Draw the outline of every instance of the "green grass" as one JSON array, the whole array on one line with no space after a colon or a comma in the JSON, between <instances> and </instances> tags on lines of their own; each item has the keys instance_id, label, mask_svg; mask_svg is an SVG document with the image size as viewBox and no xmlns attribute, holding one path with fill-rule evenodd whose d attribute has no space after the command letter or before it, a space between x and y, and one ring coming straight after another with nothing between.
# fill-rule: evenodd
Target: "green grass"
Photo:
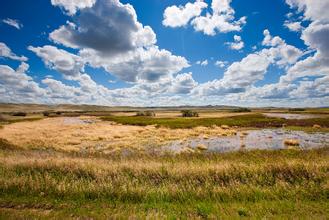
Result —
<instances>
[{"instance_id":1,"label":"green grass","mask_svg":"<svg viewBox=\"0 0 329 220\"><path fill-rule=\"evenodd\" d=\"M297 120L290 120L278 118L267 117L261 114L247 114L249 115L244 115L222 118L151 118L147 117L125 116L117 116L101 117L102 120L116 122L121 124L130 125L145 126L150 125L154 125L172 128L191 128L199 126L203 126L208 127L215 125L219 126L224 125L244 127L257 127L261 128L268 127L281 127L285 124L290 126L294 126L309 127L318 124L324 127L329 127L329 117L325 118L320 118Z\"/></svg>"},{"instance_id":2,"label":"green grass","mask_svg":"<svg viewBox=\"0 0 329 220\"><path fill-rule=\"evenodd\" d=\"M299 131L303 131L307 133L323 132L329 132L329 128L328 127L316 128L310 127L294 126L289 126L285 128L288 130Z\"/></svg>"},{"instance_id":3,"label":"green grass","mask_svg":"<svg viewBox=\"0 0 329 220\"><path fill-rule=\"evenodd\" d=\"M329 218L329 203L329 148L308 151L287 150L275 151L244 151L222 154L191 154L158 156L156 155L138 154L125 157L120 156L102 157L76 155L52 152L30 151L0 150L0 218L65 218L69 217L116 218L179 218L183 219L200 218L222 218L227 219L244 217L253 218Z\"/></svg>"}]
</instances>

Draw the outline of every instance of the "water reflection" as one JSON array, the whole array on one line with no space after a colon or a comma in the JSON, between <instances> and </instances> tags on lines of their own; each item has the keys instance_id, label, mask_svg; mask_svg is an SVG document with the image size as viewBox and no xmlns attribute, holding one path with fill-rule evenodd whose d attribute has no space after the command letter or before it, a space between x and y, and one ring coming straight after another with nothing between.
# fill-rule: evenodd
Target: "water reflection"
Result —
<instances>
[{"instance_id":1,"label":"water reflection","mask_svg":"<svg viewBox=\"0 0 329 220\"><path fill-rule=\"evenodd\" d=\"M197 150L199 146L203 146L205 151L210 152L223 152L234 151L238 150L242 148L247 149L285 149L288 147L286 141L289 140L293 140L298 143L298 148L305 149L317 148L325 146L329 146L329 133L308 133L301 131L290 131L283 129L265 129L261 130L254 130L244 131L238 132L236 136L212 137L205 139L201 137L188 139L187 141L176 141L162 148L166 151L180 152L188 149Z\"/></svg>"}]
</instances>

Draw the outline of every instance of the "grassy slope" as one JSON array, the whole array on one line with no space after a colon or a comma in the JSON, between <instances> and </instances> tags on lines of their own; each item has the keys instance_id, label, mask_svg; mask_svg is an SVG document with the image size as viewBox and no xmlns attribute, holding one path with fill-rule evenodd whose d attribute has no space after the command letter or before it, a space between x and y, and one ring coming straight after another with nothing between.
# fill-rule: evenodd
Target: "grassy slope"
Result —
<instances>
[{"instance_id":1,"label":"grassy slope","mask_svg":"<svg viewBox=\"0 0 329 220\"><path fill-rule=\"evenodd\" d=\"M328 218L329 208L328 204L329 190L329 147L320 150L302 151L287 150L279 151L262 151L240 152L212 155L197 155L161 156L133 155L125 158L119 157L104 158L54 153L4 150L0 151L0 218L37 217L52 217L61 218L70 216L102 218L109 217L125 218L130 217L187 218L204 218L208 217L237 218L244 216L259 218L263 217Z\"/></svg>"},{"instance_id":2,"label":"grassy slope","mask_svg":"<svg viewBox=\"0 0 329 220\"><path fill-rule=\"evenodd\" d=\"M244 115L222 118L161 118L143 117L121 116L110 116L102 117L103 120L112 121L122 124L135 125L143 126L150 125L155 125L167 127L172 128L191 128L199 126L204 126L209 127L215 125L224 125L244 127L282 127L283 123L289 126L304 126L302 127L313 126L314 124L318 124L324 127L329 127L329 117L323 118L319 118L299 120L288 120L284 119L267 117L260 114L247 114L249 115Z\"/></svg>"}]
</instances>

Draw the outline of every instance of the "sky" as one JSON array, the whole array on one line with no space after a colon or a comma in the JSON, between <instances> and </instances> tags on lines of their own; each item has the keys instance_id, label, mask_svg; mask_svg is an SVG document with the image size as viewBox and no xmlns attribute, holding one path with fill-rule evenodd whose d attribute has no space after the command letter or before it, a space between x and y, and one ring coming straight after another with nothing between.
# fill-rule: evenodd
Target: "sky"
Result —
<instances>
[{"instance_id":1,"label":"sky","mask_svg":"<svg viewBox=\"0 0 329 220\"><path fill-rule=\"evenodd\" d=\"M113 106L142 106L227 105L255 107L310 107L329 106L329 0L277 0L273 1L255 0L119 0L10 0L0 2L0 103L81 104L89 104Z\"/></svg>"}]
</instances>

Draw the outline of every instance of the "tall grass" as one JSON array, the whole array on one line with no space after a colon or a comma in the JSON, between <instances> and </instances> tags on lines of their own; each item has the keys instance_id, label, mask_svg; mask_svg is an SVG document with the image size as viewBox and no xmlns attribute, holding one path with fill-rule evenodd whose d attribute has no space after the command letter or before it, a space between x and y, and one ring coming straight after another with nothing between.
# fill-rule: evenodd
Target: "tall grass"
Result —
<instances>
[{"instance_id":1,"label":"tall grass","mask_svg":"<svg viewBox=\"0 0 329 220\"><path fill-rule=\"evenodd\" d=\"M252 217L263 217L268 209L273 208L269 216L283 216L287 213L294 216L306 217L304 209L291 211L291 207L301 207L305 209L311 204L306 213L310 216L328 217L327 206L329 191L329 148L306 151L287 150L283 151L263 151L239 152L223 154L170 155L162 156L140 154L136 155L111 157L85 157L67 154L38 152L32 152L0 151L0 207L24 205L30 207L36 205L53 209L53 215L66 215L71 212L78 216L100 217L104 215L108 217L146 216L151 212L156 216L186 218L205 218L213 216L231 217L244 215ZM282 207L282 201L288 207ZM274 204L280 206L275 209ZM257 205L254 209L251 204Z\"/></svg>"}]
</instances>

